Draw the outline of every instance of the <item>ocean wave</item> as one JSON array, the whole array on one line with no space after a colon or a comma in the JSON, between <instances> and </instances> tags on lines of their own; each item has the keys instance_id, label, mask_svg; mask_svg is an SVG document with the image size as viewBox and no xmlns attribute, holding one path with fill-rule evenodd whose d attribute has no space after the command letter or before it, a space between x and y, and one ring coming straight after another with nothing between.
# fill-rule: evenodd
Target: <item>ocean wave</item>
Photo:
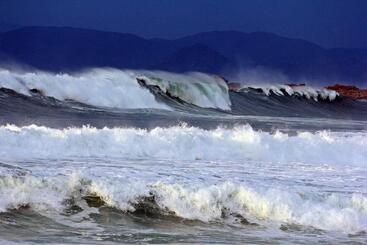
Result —
<instances>
[{"instance_id":1,"label":"ocean wave","mask_svg":"<svg viewBox=\"0 0 367 245\"><path fill-rule=\"evenodd\" d=\"M361 194L356 193L349 197L333 194L320 196L316 194L285 191L274 188L266 189L256 189L230 182L224 182L213 185L194 185L186 186L178 184L168 184L161 182L147 183L137 180L131 181L124 178L98 177L86 177L74 173L67 176L41 177L28 175L22 176L0 176L0 212L8 212L14 209L25 208L30 208L42 214L53 212L61 213L72 206L86 207L83 203L88 202L94 207L99 206L105 206L118 209L124 212L137 212L144 208L148 212L165 215L173 215L181 218L206 222L219 221L225 221L236 222L236 217L243 224L259 224L263 222L272 221L279 225L283 224L298 225L320 229L355 233L367 230L367 198Z\"/></svg>"},{"instance_id":2,"label":"ocean wave","mask_svg":"<svg viewBox=\"0 0 367 245\"><path fill-rule=\"evenodd\" d=\"M286 163L299 162L322 164L352 164L365 166L367 153L367 140L366 133L335 133L324 131L314 133L308 132L300 132L295 135L279 132L271 133L256 131L249 126L241 126L230 129L220 128L213 130L206 130L194 127L180 126L165 128L158 127L150 130L131 128L105 128L99 129L91 127L56 129L33 125L22 127L11 125L0 126L0 157L8 159L27 158L59 158L65 156L104 156L129 158L144 157L164 159L193 160L199 159L208 160L249 160Z\"/></svg>"},{"instance_id":3,"label":"ocean wave","mask_svg":"<svg viewBox=\"0 0 367 245\"><path fill-rule=\"evenodd\" d=\"M180 74L157 71L116 70L116 69L101 68L66 74L56 74L39 71L22 73L0 69L0 98L4 111L13 112L13 101L18 102L17 106L27 111L34 103L41 112L43 108L50 112L49 104L57 112L60 107L66 108L72 111L77 108L88 113L92 117L96 116L95 111L104 112L114 112L123 118L125 112L131 112L124 109L147 109L154 114L166 113L173 116L164 118L170 120L175 120L184 114L188 116L193 115L216 116L220 114L228 116L235 115L290 117L345 118L357 120L367 120L366 103L342 98L334 91L326 89L292 85L247 86L237 89L220 77L201 73L190 73ZM138 114L148 110L137 110ZM23 95L30 96L24 99ZM20 109L14 113L19 113Z\"/></svg>"},{"instance_id":4,"label":"ocean wave","mask_svg":"<svg viewBox=\"0 0 367 245\"><path fill-rule=\"evenodd\" d=\"M308 86L291 85L277 85L243 85L236 90L242 92L247 92L252 89L260 90L261 91L268 96L272 94L279 96L285 96L285 95L298 97L302 97L308 99L312 99L316 101L321 100L325 100L332 101L336 99L339 95L336 91L323 88L316 88Z\"/></svg>"},{"instance_id":5,"label":"ocean wave","mask_svg":"<svg viewBox=\"0 0 367 245\"><path fill-rule=\"evenodd\" d=\"M36 90L46 96L52 97L59 100L71 100L99 107L107 107L127 109L145 108L166 109L170 109L166 104L157 102L154 97L147 89L143 88L137 83L135 74L130 71L123 71L112 69L94 69L76 74L56 74L44 72L39 72L17 73L6 70L0 70L0 87L11 89L19 93L29 96L31 95L31 90Z\"/></svg>"},{"instance_id":6,"label":"ocean wave","mask_svg":"<svg viewBox=\"0 0 367 245\"><path fill-rule=\"evenodd\" d=\"M137 78L147 86L156 86L164 93L188 103L204 108L216 108L224 110L231 110L231 103L228 92L228 87L222 78L200 73L176 74L164 72L145 72L146 75Z\"/></svg>"},{"instance_id":7,"label":"ocean wave","mask_svg":"<svg viewBox=\"0 0 367 245\"><path fill-rule=\"evenodd\" d=\"M193 105L206 108L217 108L225 110L230 110L231 104L228 93L228 88L222 79L201 73L178 74L163 72L143 71L121 70L101 68L99 69L93 69L73 74L55 74L42 71L22 73L11 72L7 70L0 70L0 87L10 89L22 94L29 96L35 91L42 94L62 101L67 100L71 100L82 103L99 107L104 107L128 109L142 109L146 108L163 109L172 109L166 103L157 101L153 93L138 83L137 78L144 79L147 85L158 86L162 91Z\"/></svg>"}]
</instances>

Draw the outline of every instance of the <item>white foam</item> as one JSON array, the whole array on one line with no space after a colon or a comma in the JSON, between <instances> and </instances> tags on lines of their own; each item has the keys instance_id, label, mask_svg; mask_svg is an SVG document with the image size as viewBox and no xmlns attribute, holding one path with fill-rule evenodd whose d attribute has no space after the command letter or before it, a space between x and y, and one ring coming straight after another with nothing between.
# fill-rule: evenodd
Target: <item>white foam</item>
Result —
<instances>
[{"instance_id":1,"label":"white foam","mask_svg":"<svg viewBox=\"0 0 367 245\"><path fill-rule=\"evenodd\" d=\"M222 212L239 214L252 222L261 223L268 220L283 223L310 226L320 229L353 233L367 230L367 198L359 194L354 194L350 197L344 197L334 194L325 196L309 193L300 193L283 191L273 188L255 190L249 187L228 182L224 182L217 185L195 185L185 186L178 184L166 184L162 182L148 183L137 181L129 181L123 178L89 176L81 176L73 174L68 176L46 177L25 176L21 177L0 177L0 212L26 205L39 212L60 212L66 206L64 200L73 199L78 203L82 202L82 197L91 195L100 197L108 206L117 208L123 211L134 211L134 204L141 202L142 198L154 194L156 202L162 211L167 210L182 218L201 220L205 222L223 220Z\"/></svg>"},{"instance_id":2,"label":"white foam","mask_svg":"<svg viewBox=\"0 0 367 245\"><path fill-rule=\"evenodd\" d=\"M238 90L246 90L247 88L251 88L260 89L268 96L272 93L273 93L279 96L289 95L290 96L294 95L302 97L309 99L314 99L312 100L318 101L318 98L321 98L323 100L327 100L331 101L335 100L338 95L339 95L336 91L323 88L318 88L307 86L299 86L279 85L247 85L242 87Z\"/></svg>"},{"instance_id":3,"label":"white foam","mask_svg":"<svg viewBox=\"0 0 367 245\"><path fill-rule=\"evenodd\" d=\"M38 210L46 211L49 210L61 210L63 207L62 203L70 190L64 184L61 179L55 178L46 182L41 178L37 178L32 176L28 176L24 178L17 178L9 175L0 177L0 212L4 212L10 209L16 209L25 206L30 206Z\"/></svg>"},{"instance_id":4,"label":"white foam","mask_svg":"<svg viewBox=\"0 0 367 245\"><path fill-rule=\"evenodd\" d=\"M187 102L201 107L210 108L219 108L225 110L230 110L231 103L229 98L228 89L224 81L217 77L200 73L177 74L164 72L121 70L103 68L105 69L93 69L78 73L72 74L55 74L41 71L24 73L11 72L7 70L0 70L0 87L11 89L19 93L29 96L30 94L29 89L37 89L47 96L53 97L59 100L72 100L95 106L129 109L144 108L169 109L167 105L157 102L149 90L140 86L137 82L136 77L144 77L148 84L159 86L164 92L168 91L173 95Z\"/></svg>"},{"instance_id":5,"label":"white foam","mask_svg":"<svg viewBox=\"0 0 367 245\"><path fill-rule=\"evenodd\" d=\"M367 230L367 213L366 198L356 194L350 198L341 198L338 196L332 195L320 200L311 196L271 189L256 191L245 186L241 186L228 182L222 184L199 188L185 188L179 185L167 185L160 183L152 186L156 192L158 203L162 206L167 208L182 217L190 219L197 219L205 221L220 219L223 210L227 210L231 213L238 213L245 217L252 218L256 220L268 219L275 221L305 225L327 230L354 231ZM361 207L359 203L363 203Z\"/></svg>"},{"instance_id":6,"label":"white foam","mask_svg":"<svg viewBox=\"0 0 367 245\"><path fill-rule=\"evenodd\" d=\"M94 156L127 157L133 158L144 157L164 159L193 160L197 159L220 160L248 160L278 162L288 163L295 162L301 162L323 164L353 164L365 166L367 158L367 133L357 133L341 134L324 131L315 133L303 132L293 136L279 132L273 134L254 130L249 126L243 126L232 129L219 128L214 130L205 130L195 127L179 126L167 128L155 128L149 131L144 129L126 128L108 128L98 129L91 127L59 129L55 129L33 125L24 127L19 127L11 125L0 126L0 157L13 159L22 158L41 158L45 157L58 158L65 156Z\"/></svg>"},{"instance_id":7,"label":"white foam","mask_svg":"<svg viewBox=\"0 0 367 245\"><path fill-rule=\"evenodd\" d=\"M169 109L169 107L156 101L154 97L147 89L143 88L137 83L135 74L130 71L123 71L112 69L94 69L76 74L56 74L44 72L37 72L21 73L11 72L7 70L0 70L0 87L8 88L25 95L30 95L29 89L38 89L47 96L53 97L59 100L72 100L95 106L104 107L121 108L125 109L146 108Z\"/></svg>"}]
</instances>

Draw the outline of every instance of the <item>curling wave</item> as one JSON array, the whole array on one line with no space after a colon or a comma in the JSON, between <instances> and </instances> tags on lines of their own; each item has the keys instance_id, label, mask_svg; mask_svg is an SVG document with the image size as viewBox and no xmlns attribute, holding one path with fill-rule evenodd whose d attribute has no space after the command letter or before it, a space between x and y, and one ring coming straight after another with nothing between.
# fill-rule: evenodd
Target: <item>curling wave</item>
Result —
<instances>
[{"instance_id":1,"label":"curling wave","mask_svg":"<svg viewBox=\"0 0 367 245\"><path fill-rule=\"evenodd\" d=\"M316 100L314 101L325 100L332 101L336 99L339 95L336 91L323 88L316 88L308 86L302 85L270 85L266 86L253 85L249 86L245 85L237 89L238 92L248 92L252 90L257 90L262 92L268 96L272 95L283 96L291 96Z\"/></svg>"},{"instance_id":2,"label":"curling wave","mask_svg":"<svg viewBox=\"0 0 367 245\"><path fill-rule=\"evenodd\" d=\"M67 100L71 100L82 103L99 107L108 107L128 109L143 108L170 109L167 105L157 102L151 93L137 84L135 76L132 72L127 72L111 69L96 69L74 75L64 74L55 74L43 72L25 73L16 73L5 70L0 71L0 87L6 88L28 96L32 96L32 91L36 91L42 95L52 97L62 101Z\"/></svg>"},{"instance_id":3,"label":"curling wave","mask_svg":"<svg viewBox=\"0 0 367 245\"><path fill-rule=\"evenodd\" d=\"M41 177L28 175L22 176L0 176L0 212L6 212L15 209L27 207L43 214L51 212L62 212L66 209L77 206L88 208L82 203L86 201L94 207L99 206L105 206L115 208L125 212L138 212L142 210L147 213L152 213L177 216L182 218L207 222L226 220L252 225L268 221L275 221L281 224L311 226L318 229L339 231L351 233L367 231L367 198L360 194L353 194L350 198L335 194L320 196L316 194L306 193L288 192L270 188L255 190L244 185L240 185L230 182L225 182L210 186L197 185L185 186L178 184L168 184L161 182L147 183L140 181L128 181L124 178L117 178L90 176L81 176L77 174L71 174L67 176Z\"/></svg>"},{"instance_id":4,"label":"curling wave","mask_svg":"<svg viewBox=\"0 0 367 245\"><path fill-rule=\"evenodd\" d=\"M138 84L137 78L145 78L146 84L158 86L165 93L169 93L173 96L183 101L200 107L209 108L217 108L225 110L230 110L230 101L228 93L228 89L224 81L218 78L200 73L195 73L183 75L163 72L134 71L110 69L93 69L75 74L55 74L43 72L21 73L11 72L7 70L0 70L0 87L13 90L18 93L29 96L33 95L35 92L42 95L52 97L61 101L70 100L99 107L107 107L127 109L139 109L143 108L166 109L171 109L168 105L155 99L155 95L146 88Z\"/></svg>"},{"instance_id":5,"label":"curling wave","mask_svg":"<svg viewBox=\"0 0 367 245\"><path fill-rule=\"evenodd\" d=\"M122 113L121 118L125 118L123 113L131 109L143 109L139 111L150 111L154 113L169 113L177 115L183 112L191 115L218 116L237 115L291 117L312 117L352 119L357 120L367 120L367 104L363 102L341 97L334 91L303 86L285 85L263 86L250 86L233 89L231 84L219 77L200 73L193 73L179 74L157 71L140 71L105 69L93 69L82 72L70 74L55 74L43 72L35 72L21 73L5 70L0 70L0 96L1 110L13 112L13 106L12 101L17 101L18 105L17 114L23 107L24 113L28 113L31 104L36 104L39 111L52 105L56 114L60 106L72 110L76 108L86 111L92 107L89 111L91 117L95 116L93 109L100 111L117 112ZM19 97L27 96L28 102Z\"/></svg>"},{"instance_id":6,"label":"curling wave","mask_svg":"<svg viewBox=\"0 0 367 245\"><path fill-rule=\"evenodd\" d=\"M137 77L138 81L145 86L152 87L158 87L161 92L172 98L176 98L187 103L195 105L204 108L215 108L225 110L231 110L231 103L228 92L228 88L225 82L222 78L208 75L201 73L191 73L183 75L175 74L164 72L146 72L147 76L141 76Z\"/></svg>"}]
</instances>

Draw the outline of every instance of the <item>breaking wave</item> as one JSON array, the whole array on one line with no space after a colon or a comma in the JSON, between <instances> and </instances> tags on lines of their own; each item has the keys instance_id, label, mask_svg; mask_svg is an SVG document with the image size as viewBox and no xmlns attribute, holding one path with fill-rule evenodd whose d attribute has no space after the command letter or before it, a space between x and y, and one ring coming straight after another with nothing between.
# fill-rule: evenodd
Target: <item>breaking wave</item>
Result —
<instances>
[{"instance_id":1,"label":"breaking wave","mask_svg":"<svg viewBox=\"0 0 367 245\"><path fill-rule=\"evenodd\" d=\"M367 153L367 133L333 133L326 131L322 131L314 133L308 132L300 132L294 136L279 132L270 133L253 130L250 126L236 127L232 129L218 128L214 130L206 130L194 127L180 126L165 128L155 128L150 130L131 128L107 128L99 129L91 127L56 129L33 125L24 127L19 127L12 125L0 126L0 157L4 159L15 159L23 157L29 158L59 158L65 156L94 156L127 157L131 158L144 157L165 159L192 160L198 159L213 160L249 160L290 163L295 162L302 162L322 164L344 164L365 165Z\"/></svg>"},{"instance_id":2,"label":"breaking wave","mask_svg":"<svg viewBox=\"0 0 367 245\"><path fill-rule=\"evenodd\" d=\"M225 182L214 185L191 185L190 187L178 184L168 184L161 182L147 183L140 181L129 181L124 178L98 177L81 176L75 173L67 176L41 177L28 175L22 176L0 176L0 212L6 212L10 210L27 207L43 214L54 212L62 212L71 206L88 207L84 204L86 201L94 207L99 206L105 206L118 209L125 212L142 212L177 216L182 218L206 222L226 220L249 225L260 224L267 221L274 221L283 224L310 226L318 229L339 231L351 233L366 231L367 227L367 198L361 194L354 194L350 197L345 197L335 194L320 196L316 194L306 193L288 192L275 189L255 189L230 182Z\"/></svg>"},{"instance_id":3,"label":"breaking wave","mask_svg":"<svg viewBox=\"0 0 367 245\"><path fill-rule=\"evenodd\" d=\"M12 110L11 103L15 100L20 103L19 108L26 110L30 105L19 97L28 96L27 99L44 108L54 104L73 109L78 108L85 111L91 107L96 107L100 111L116 111L125 112L129 109L151 109L158 113L175 112L192 114L220 116L237 115L295 117L347 118L358 120L367 120L367 110L366 103L341 97L334 91L303 86L289 85L257 86L250 86L235 88L227 81L220 77L201 73L194 73L178 74L159 71L143 71L105 69L92 69L77 73L65 74L56 74L39 71L24 73L11 72L7 70L0 70L0 96L2 107L5 111ZM92 108L91 115L96 108Z\"/></svg>"},{"instance_id":4,"label":"breaking wave","mask_svg":"<svg viewBox=\"0 0 367 245\"><path fill-rule=\"evenodd\" d=\"M152 108L159 109L171 109L168 105L162 102L157 101L154 95L147 88L140 85L137 80L138 77L145 77L148 84L159 86L165 93L168 92L174 96L186 102L200 107L211 108L217 108L226 110L230 110L230 102L228 93L228 89L223 80L207 75L199 73L195 73L184 75L160 72L136 71L125 71L113 69L94 69L74 74L55 74L43 72L19 73L11 72L7 70L0 70L0 87L14 90L15 92L30 96L35 92L45 96L49 96L62 101L70 100L98 107L104 107L128 109ZM149 78L143 75L147 74Z\"/></svg>"},{"instance_id":5,"label":"breaking wave","mask_svg":"<svg viewBox=\"0 0 367 245\"><path fill-rule=\"evenodd\" d=\"M268 96L273 94L279 96L286 96L284 95L298 97L309 99L312 99L316 101L320 100L324 100L333 101L340 95L335 91L323 88L316 88L308 86L302 85L271 85L265 86L253 85L249 86L247 85L237 89L238 92L248 92L252 90L257 90L262 92Z\"/></svg>"},{"instance_id":6,"label":"breaking wave","mask_svg":"<svg viewBox=\"0 0 367 245\"><path fill-rule=\"evenodd\" d=\"M184 75L175 74L164 72L147 72L147 76L139 76L138 80L148 86L157 86L164 94L168 94L172 98L177 98L187 103L206 108L216 108L224 110L231 110L231 103L228 92L228 87L222 78L211 76L201 73L192 73Z\"/></svg>"},{"instance_id":7,"label":"breaking wave","mask_svg":"<svg viewBox=\"0 0 367 245\"><path fill-rule=\"evenodd\" d=\"M60 100L71 100L99 107L132 108L146 108L169 109L166 105L157 102L151 93L137 84L133 73L109 69L95 69L87 72L73 75L65 74L55 74L43 72L22 73L15 73L4 70L0 72L0 87L8 88L25 95L32 95L31 91L37 91L43 95L51 97Z\"/></svg>"}]
</instances>

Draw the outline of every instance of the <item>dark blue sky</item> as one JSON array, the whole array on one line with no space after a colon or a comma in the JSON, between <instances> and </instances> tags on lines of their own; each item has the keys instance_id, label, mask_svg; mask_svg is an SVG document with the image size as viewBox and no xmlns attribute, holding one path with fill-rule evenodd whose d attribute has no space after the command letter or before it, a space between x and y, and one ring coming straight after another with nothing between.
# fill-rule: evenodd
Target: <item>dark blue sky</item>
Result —
<instances>
[{"instance_id":1,"label":"dark blue sky","mask_svg":"<svg viewBox=\"0 0 367 245\"><path fill-rule=\"evenodd\" d=\"M257 31L273 32L284 36L300 38L315 42L326 47L367 47L367 0L255 0L251 1L243 0L0 0L0 21L26 25L69 26L89 28L110 31L127 32L150 38L151 37L174 38L203 31L222 30L235 30L248 32Z\"/></svg>"}]
</instances>

